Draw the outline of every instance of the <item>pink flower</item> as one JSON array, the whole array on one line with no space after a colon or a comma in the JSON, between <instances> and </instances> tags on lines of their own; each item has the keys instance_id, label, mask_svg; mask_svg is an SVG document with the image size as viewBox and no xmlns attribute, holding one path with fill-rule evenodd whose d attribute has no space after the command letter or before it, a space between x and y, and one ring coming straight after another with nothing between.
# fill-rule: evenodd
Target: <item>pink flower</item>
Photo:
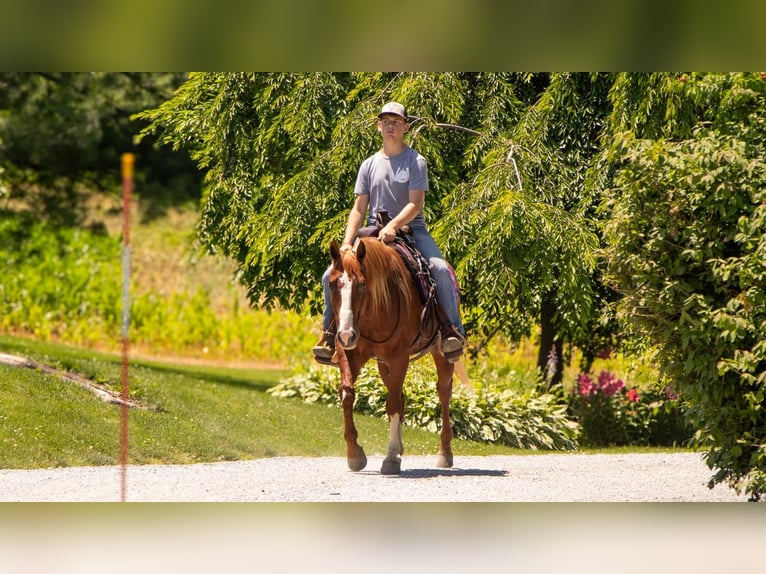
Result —
<instances>
[{"instance_id":1,"label":"pink flower","mask_svg":"<svg viewBox=\"0 0 766 574\"><path fill-rule=\"evenodd\" d=\"M581 373L578 377L577 381L579 394L586 397L592 394L596 394L597 390L595 386L593 381L587 373Z\"/></svg>"},{"instance_id":2,"label":"pink flower","mask_svg":"<svg viewBox=\"0 0 766 574\"><path fill-rule=\"evenodd\" d=\"M673 392L669 384L664 389L664 393L666 398L672 400L674 400L678 398L678 394Z\"/></svg>"},{"instance_id":3,"label":"pink flower","mask_svg":"<svg viewBox=\"0 0 766 574\"><path fill-rule=\"evenodd\" d=\"M613 374L607 371L603 371L599 374L598 381L598 388L603 395L610 398L624 387L624 382Z\"/></svg>"},{"instance_id":4,"label":"pink flower","mask_svg":"<svg viewBox=\"0 0 766 574\"><path fill-rule=\"evenodd\" d=\"M640 397L636 389L632 388L627 391L627 398L629 402L636 402L638 401Z\"/></svg>"}]
</instances>

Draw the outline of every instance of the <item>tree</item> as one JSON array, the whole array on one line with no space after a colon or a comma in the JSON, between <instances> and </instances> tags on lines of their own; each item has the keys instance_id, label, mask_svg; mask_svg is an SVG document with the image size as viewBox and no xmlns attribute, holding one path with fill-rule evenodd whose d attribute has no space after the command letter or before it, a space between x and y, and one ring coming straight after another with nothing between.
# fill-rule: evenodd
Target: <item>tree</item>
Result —
<instances>
[{"instance_id":1,"label":"tree","mask_svg":"<svg viewBox=\"0 0 766 574\"><path fill-rule=\"evenodd\" d=\"M82 186L104 190L115 188L119 181L119 158L122 152L133 151L138 157L137 178L145 198L152 201L153 196L184 185L191 196L199 193L199 181L195 168L185 156L164 150L154 151L150 137L137 147L132 140L141 126L130 119L132 114L157 105L171 96L174 90L185 78L185 74L157 73L1 73L0 81L0 157L6 169L3 176L12 196L25 198L48 216L76 222L78 215L78 188Z\"/></svg>"},{"instance_id":2,"label":"tree","mask_svg":"<svg viewBox=\"0 0 766 574\"><path fill-rule=\"evenodd\" d=\"M469 292L476 294L476 303L472 308L475 323L485 332L501 332L513 340L528 332L532 325L539 324L542 330L537 365L543 373L553 366L549 384L559 385L563 374L564 344L573 343L588 347L600 309L596 254L598 243L595 210L601 191L587 185L586 176L592 159L599 150L601 129L609 111L608 91L612 81L610 75L554 74L538 99L522 110L519 121L497 132L496 139L483 156L484 165L470 184L458 186L449 200L450 208L442 227L446 233L445 239L451 250L459 254L459 274L471 281Z\"/></svg>"},{"instance_id":3,"label":"tree","mask_svg":"<svg viewBox=\"0 0 766 574\"><path fill-rule=\"evenodd\" d=\"M619 304L619 315L655 346L663 374L688 405L688 415L697 432L696 439L707 450L707 464L716 470L709 485L723 482L758 499L766 488L766 188L766 83L759 74L657 74L620 77L614 90L613 141L609 154L617 169L613 187L605 204L611 215L605 229L609 278L624 297Z\"/></svg>"},{"instance_id":4,"label":"tree","mask_svg":"<svg viewBox=\"0 0 766 574\"><path fill-rule=\"evenodd\" d=\"M603 111L605 79L562 75L549 82L558 90L541 104L533 106L548 87L549 75L491 74L320 74L193 74L170 101L139 116L151 123L144 133L158 134L159 141L189 151L201 167L208 169L200 226L200 238L211 251L221 251L239 263L239 273L253 304L301 309L307 299L315 312L321 303L319 278L327 262L327 245L343 231L359 163L379 146L374 118L385 100L400 100L414 115L408 141L428 159L431 188L424 211L435 235L460 275L467 328L475 338L488 338L498 333L517 339L538 323L546 297L557 306L550 323L557 332L568 335L582 330L590 315L596 233L582 218L592 202L580 184L571 186L571 173L583 173L590 151L578 147L578 131L588 131L588 147ZM580 99L597 103L586 123L576 108ZM547 137L539 140L532 129L547 130ZM571 139L561 147L563 134Z\"/></svg>"}]
</instances>

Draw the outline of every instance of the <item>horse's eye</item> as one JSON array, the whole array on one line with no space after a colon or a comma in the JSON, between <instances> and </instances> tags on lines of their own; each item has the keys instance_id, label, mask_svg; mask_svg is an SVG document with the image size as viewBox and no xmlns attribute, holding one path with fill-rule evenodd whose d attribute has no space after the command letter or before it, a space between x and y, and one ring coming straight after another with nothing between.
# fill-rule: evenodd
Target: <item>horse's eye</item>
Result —
<instances>
[{"instance_id":1,"label":"horse's eye","mask_svg":"<svg viewBox=\"0 0 766 574\"><path fill-rule=\"evenodd\" d=\"M361 281L357 284L359 284L359 289L363 291L366 289L366 282L362 281Z\"/></svg>"}]
</instances>

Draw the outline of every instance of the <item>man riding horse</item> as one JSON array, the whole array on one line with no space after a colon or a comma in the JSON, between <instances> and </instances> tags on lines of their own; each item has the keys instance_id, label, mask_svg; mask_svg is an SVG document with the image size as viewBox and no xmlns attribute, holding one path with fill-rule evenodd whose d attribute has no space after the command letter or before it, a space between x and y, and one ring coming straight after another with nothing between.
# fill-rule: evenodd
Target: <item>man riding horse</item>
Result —
<instances>
[{"instance_id":1,"label":"man riding horse","mask_svg":"<svg viewBox=\"0 0 766 574\"><path fill-rule=\"evenodd\" d=\"M378 238L385 243L391 243L404 225L409 227L414 244L428 263L430 272L436 286L436 294L443 310L444 322L441 328L441 352L451 362L456 362L464 351L465 334L460 315L458 294L451 270L429 232L422 212L428 185L427 161L402 141L410 128L404 106L396 102L390 102L384 105L378 117L377 130L382 135L383 144L380 150L361 164L355 186L355 200L349 216L340 250L341 254L351 249L363 223L374 225L381 213L387 212L391 218L378 232ZM324 291L323 336L312 350L316 361L322 364L334 364L336 329L331 305L329 281L332 265L322 276Z\"/></svg>"}]
</instances>

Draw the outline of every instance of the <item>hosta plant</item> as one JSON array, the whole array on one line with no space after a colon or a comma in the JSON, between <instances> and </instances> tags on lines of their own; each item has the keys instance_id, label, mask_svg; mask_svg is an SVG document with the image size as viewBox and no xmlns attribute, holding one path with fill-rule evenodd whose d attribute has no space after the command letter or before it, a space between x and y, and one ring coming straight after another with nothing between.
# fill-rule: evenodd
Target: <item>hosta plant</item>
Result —
<instances>
[{"instance_id":1,"label":"hosta plant","mask_svg":"<svg viewBox=\"0 0 766 574\"><path fill-rule=\"evenodd\" d=\"M567 418L567 407L550 394L540 394L534 390L520 392L503 389L496 383L476 384L472 389L462 385L454 385L451 406L451 419L455 436L462 439L497 443L519 448L561 450L574 450L578 448L579 425ZM440 429L440 409L433 370L428 364L415 363L411 367L405 382L405 424L436 432ZM299 398L307 402L339 406L338 392L339 375L336 369L313 368L306 372L289 377L267 391L275 396ZM373 364L362 369L356 383L356 412L385 418L386 390Z\"/></svg>"}]
</instances>

